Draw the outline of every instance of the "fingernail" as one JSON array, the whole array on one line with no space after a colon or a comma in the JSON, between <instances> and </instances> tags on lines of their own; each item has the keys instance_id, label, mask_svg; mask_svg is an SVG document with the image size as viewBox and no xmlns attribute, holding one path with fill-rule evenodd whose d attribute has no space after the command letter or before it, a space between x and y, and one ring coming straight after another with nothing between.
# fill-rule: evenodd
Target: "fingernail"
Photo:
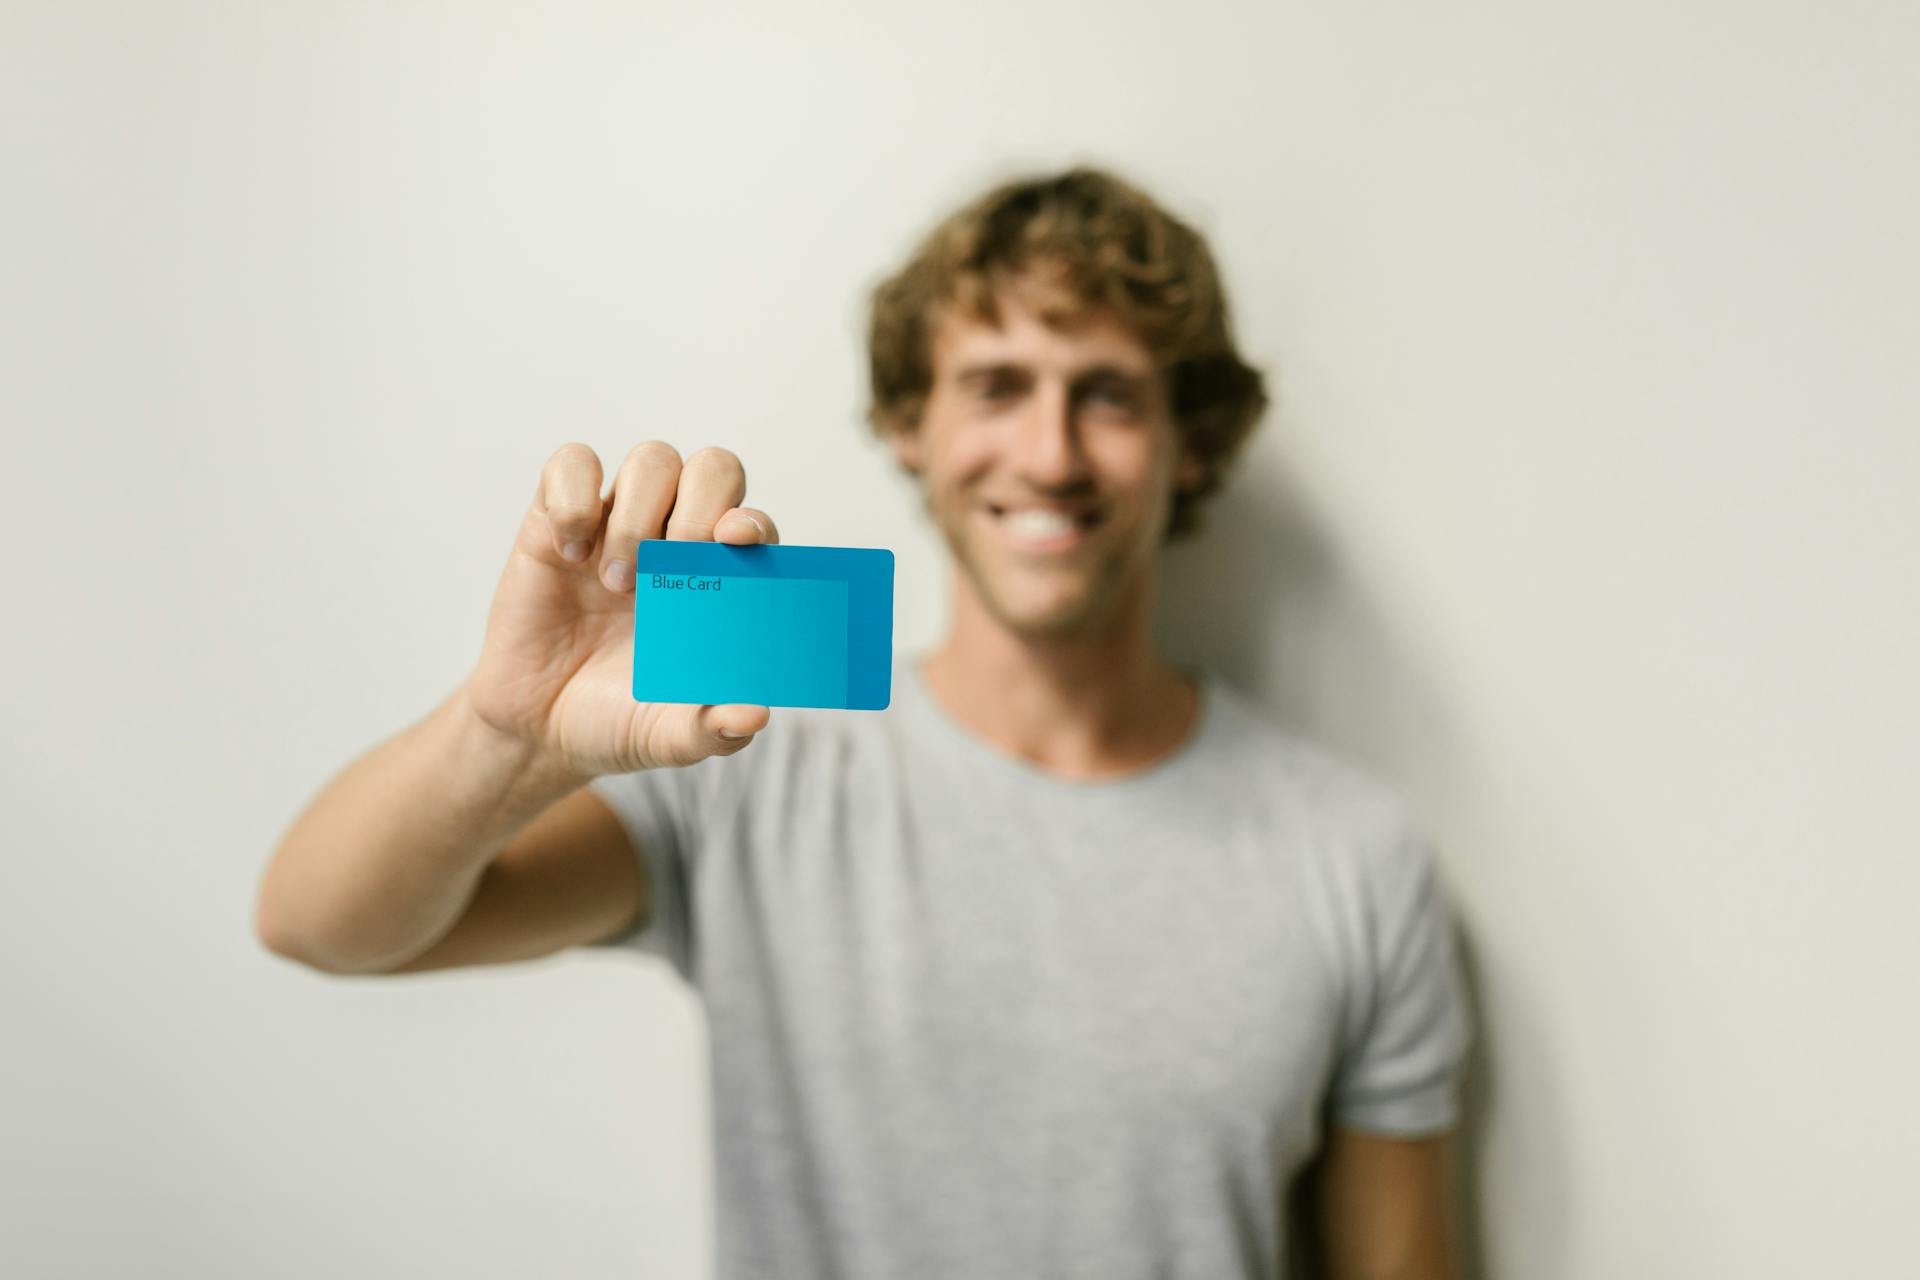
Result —
<instances>
[{"instance_id":1,"label":"fingernail","mask_svg":"<svg viewBox=\"0 0 1920 1280\"><path fill-rule=\"evenodd\" d=\"M563 557L569 561L578 562L584 559L590 550L588 542L576 540L565 544L562 550Z\"/></svg>"},{"instance_id":2,"label":"fingernail","mask_svg":"<svg viewBox=\"0 0 1920 1280\"><path fill-rule=\"evenodd\" d=\"M616 559L607 562L603 570L603 580L610 590L621 591L631 585L631 575L629 567L626 562Z\"/></svg>"},{"instance_id":3,"label":"fingernail","mask_svg":"<svg viewBox=\"0 0 1920 1280\"><path fill-rule=\"evenodd\" d=\"M718 732L720 737L731 740L739 740L749 735L734 733L722 727Z\"/></svg>"}]
</instances>

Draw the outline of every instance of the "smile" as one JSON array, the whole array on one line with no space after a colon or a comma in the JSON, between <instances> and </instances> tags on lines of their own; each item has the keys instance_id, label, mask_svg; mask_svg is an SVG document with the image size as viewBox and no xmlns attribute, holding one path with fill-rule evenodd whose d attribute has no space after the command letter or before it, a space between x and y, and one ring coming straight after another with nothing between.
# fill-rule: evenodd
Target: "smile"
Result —
<instances>
[{"instance_id":1,"label":"smile","mask_svg":"<svg viewBox=\"0 0 1920 1280\"><path fill-rule=\"evenodd\" d=\"M1098 524L1101 517L1098 511L1074 513L1038 508L1008 508L987 504L987 510L1007 543L1021 550L1040 552L1069 550L1084 542L1087 532Z\"/></svg>"}]
</instances>

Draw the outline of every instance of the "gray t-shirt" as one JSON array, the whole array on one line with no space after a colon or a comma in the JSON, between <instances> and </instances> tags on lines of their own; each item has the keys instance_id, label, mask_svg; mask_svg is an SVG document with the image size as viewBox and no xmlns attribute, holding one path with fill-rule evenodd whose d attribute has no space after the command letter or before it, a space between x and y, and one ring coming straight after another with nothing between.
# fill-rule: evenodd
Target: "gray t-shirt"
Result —
<instances>
[{"instance_id":1,"label":"gray t-shirt","mask_svg":"<svg viewBox=\"0 0 1920 1280\"><path fill-rule=\"evenodd\" d=\"M919 676L919 657L895 656L892 706L881 713L778 708L756 741L734 756L595 780L647 862L658 906L622 943L664 958L699 994L707 1016L712 1079L718 1276L895 1280L900 1277L1275 1277L1286 1254L1286 1189L1331 1124L1401 1136L1450 1128L1470 1023L1447 914L1428 845L1405 804L1382 783L1282 726L1242 692L1203 672L1199 726L1173 755L1117 780L1067 781L1004 752L954 719Z\"/></svg>"}]
</instances>

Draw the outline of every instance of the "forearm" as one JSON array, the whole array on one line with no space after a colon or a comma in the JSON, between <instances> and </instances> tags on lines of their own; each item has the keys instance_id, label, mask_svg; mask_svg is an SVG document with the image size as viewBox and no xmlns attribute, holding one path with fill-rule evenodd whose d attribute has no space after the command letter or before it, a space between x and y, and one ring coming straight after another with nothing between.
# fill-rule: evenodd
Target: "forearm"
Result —
<instances>
[{"instance_id":1,"label":"forearm","mask_svg":"<svg viewBox=\"0 0 1920 1280\"><path fill-rule=\"evenodd\" d=\"M488 863L536 816L585 782L472 714L463 686L418 722L366 753L326 785L290 827L271 859L260 887L255 928L271 950L331 972L376 972L403 962L429 948L457 922Z\"/></svg>"}]
</instances>

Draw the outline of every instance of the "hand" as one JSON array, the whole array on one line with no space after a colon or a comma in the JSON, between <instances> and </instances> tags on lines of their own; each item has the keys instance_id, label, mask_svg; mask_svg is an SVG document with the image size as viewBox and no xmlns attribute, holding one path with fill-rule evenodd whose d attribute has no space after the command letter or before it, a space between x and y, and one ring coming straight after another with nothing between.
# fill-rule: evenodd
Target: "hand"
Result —
<instances>
[{"instance_id":1,"label":"hand","mask_svg":"<svg viewBox=\"0 0 1920 1280\"><path fill-rule=\"evenodd\" d=\"M745 469L736 454L718 446L699 449L684 459L667 443L652 441L635 446L621 464L610 493L601 497L602 466L593 450L579 443L563 445L548 459L494 596L481 656L467 683L468 700L481 720L533 748L544 760L583 777L692 763L741 750L770 719L768 707L742 704L703 705L636 702L631 695L634 568L630 558L640 539L655 538L726 542L735 545L779 542L774 522L761 510L739 506L745 495Z\"/></svg>"}]
</instances>

